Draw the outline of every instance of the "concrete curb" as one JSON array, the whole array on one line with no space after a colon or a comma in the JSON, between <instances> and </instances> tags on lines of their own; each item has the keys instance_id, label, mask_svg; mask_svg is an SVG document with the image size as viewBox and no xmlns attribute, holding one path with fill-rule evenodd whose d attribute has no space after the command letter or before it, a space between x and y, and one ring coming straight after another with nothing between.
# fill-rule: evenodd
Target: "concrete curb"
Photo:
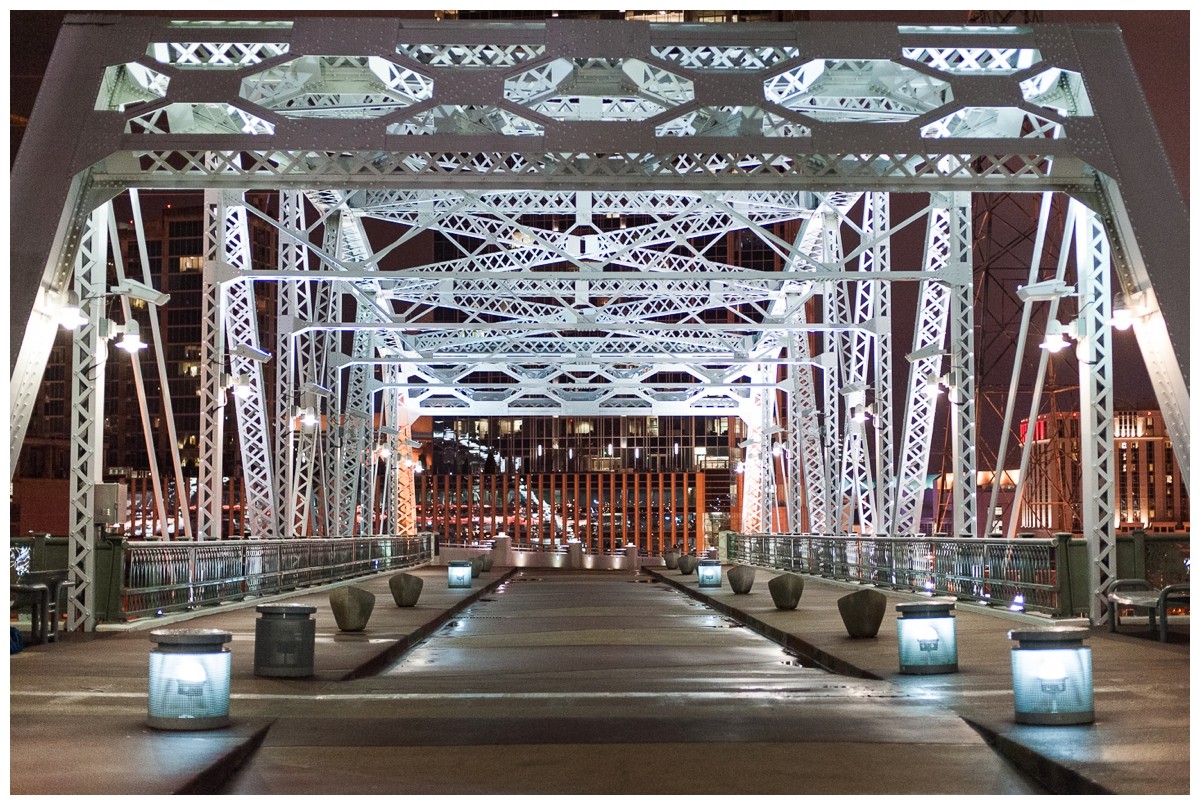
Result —
<instances>
[{"instance_id":1,"label":"concrete curb","mask_svg":"<svg viewBox=\"0 0 1200 805\"><path fill-rule=\"evenodd\" d=\"M990 747L1053 794L1085 795L1094 794L1110 794L1114 792L1074 770L958 713L952 706L943 705L979 734ZM797 655L803 660L829 672L845 676L882 681L886 679L843 660L811 644L796 635L766 624L758 618L709 596L698 589L654 569L645 570L657 580L665 583L714 610L733 619L746 627Z\"/></svg>"},{"instance_id":2,"label":"concrete curb","mask_svg":"<svg viewBox=\"0 0 1200 805\"><path fill-rule=\"evenodd\" d=\"M378 673L394 663L407 652L443 626L455 616L501 585L518 572L519 568L511 567L495 580L464 598L438 616L382 650L372 658L354 668L336 680L347 681L370 676Z\"/></svg>"},{"instance_id":3,"label":"concrete curb","mask_svg":"<svg viewBox=\"0 0 1200 805\"><path fill-rule=\"evenodd\" d=\"M654 569L645 569L654 577L724 615L730 617L753 631L791 651L803 660L823 670L843 676L882 681L882 677L858 667L825 651L793 634L769 625L752 615L712 598L695 588L684 584Z\"/></svg>"},{"instance_id":4,"label":"concrete curb","mask_svg":"<svg viewBox=\"0 0 1200 805\"><path fill-rule=\"evenodd\" d=\"M1109 795L1115 792L1069 768L1016 742L973 720L960 715L961 719L984 738L986 743L1017 767L1044 786L1054 795Z\"/></svg>"},{"instance_id":5,"label":"concrete curb","mask_svg":"<svg viewBox=\"0 0 1200 805\"><path fill-rule=\"evenodd\" d=\"M272 720L258 728L246 739L199 773L190 781L171 793L178 795L191 795L220 794L225 786L257 751L265 739L276 719Z\"/></svg>"}]
</instances>

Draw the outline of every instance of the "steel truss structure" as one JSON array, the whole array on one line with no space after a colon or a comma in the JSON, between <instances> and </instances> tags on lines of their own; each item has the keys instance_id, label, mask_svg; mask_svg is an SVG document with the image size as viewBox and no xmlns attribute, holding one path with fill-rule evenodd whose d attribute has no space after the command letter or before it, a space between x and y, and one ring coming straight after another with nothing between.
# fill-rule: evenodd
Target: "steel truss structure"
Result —
<instances>
[{"instance_id":1,"label":"steel truss structure","mask_svg":"<svg viewBox=\"0 0 1200 805\"><path fill-rule=\"evenodd\" d=\"M1126 301L1186 481L1189 467L1185 340L1168 334L1187 331L1187 217L1115 26L684 25L563 20L507 25L368 19L232 22L91 16L67 19L13 175L13 336L10 453L14 467L60 312L73 288L87 322L74 338L70 628L92 627L96 483L101 476L105 328L106 264L146 269L146 255L121 255L110 229L115 200L129 203L140 232L139 189L204 191L206 207L199 530L195 539L220 539L222 421L232 377L252 533L262 539L414 532L411 419L420 415L734 414L745 421L742 530L909 535L918 530L937 410L948 410L953 445L955 534L975 536L976 425L971 223L973 193L1028 193L1070 199L1076 268L1048 295L1030 294L1021 337L1066 296L1077 297L1085 464L1085 529L1094 563L1092 618L1101 621L1113 541L1111 294L1114 278ZM246 225L255 216L278 230L278 265L252 266ZM423 264L407 254L429 232L454 248L455 256ZM277 341L259 339L263 285L274 285ZM275 191L275 212L248 204L247 191ZM763 258L754 264L735 258L734 235ZM916 284L915 304L899 304L895 282ZM275 389L267 389L262 361L275 360ZM1030 285L1047 276L1034 257Z\"/></svg>"}]
</instances>

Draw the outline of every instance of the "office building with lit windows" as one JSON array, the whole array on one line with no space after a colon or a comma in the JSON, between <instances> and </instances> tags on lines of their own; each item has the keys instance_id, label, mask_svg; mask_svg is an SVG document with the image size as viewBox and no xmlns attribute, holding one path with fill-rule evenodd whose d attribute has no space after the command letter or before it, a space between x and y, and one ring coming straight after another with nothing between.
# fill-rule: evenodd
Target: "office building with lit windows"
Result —
<instances>
[{"instance_id":1,"label":"office building with lit windows","mask_svg":"<svg viewBox=\"0 0 1200 805\"><path fill-rule=\"evenodd\" d=\"M1117 528L1120 533L1139 531L1159 533L1186 533L1190 523L1189 503L1186 489L1176 473L1175 458L1161 413L1156 410L1140 409L1114 411L1114 445L1117 459L1116 496ZM1021 440L1032 439L1034 449L1027 483L1024 488L1021 522L1022 529L1037 532L1076 532L1080 530L1079 507L1079 483L1082 470L1080 456L1079 418L1076 412L1054 412L1039 416L1031 429L1027 420L1021 424Z\"/></svg>"}]
</instances>

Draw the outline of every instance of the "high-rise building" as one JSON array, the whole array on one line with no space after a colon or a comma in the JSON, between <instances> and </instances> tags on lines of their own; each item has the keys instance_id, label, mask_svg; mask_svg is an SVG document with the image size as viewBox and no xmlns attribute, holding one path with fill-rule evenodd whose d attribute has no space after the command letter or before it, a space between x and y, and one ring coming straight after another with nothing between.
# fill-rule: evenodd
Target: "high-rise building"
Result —
<instances>
[{"instance_id":1,"label":"high-rise building","mask_svg":"<svg viewBox=\"0 0 1200 805\"><path fill-rule=\"evenodd\" d=\"M1114 445L1117 465L1116 496L1117 529L1121 534L1136 531L1171 533L1186 531L1190 522L1189 502L1185 487L1176 473L1175 458L1161 413L1155 409L1118 410L1114 414ZM1055 532L1075 532L1081 530L1079 490L1081 468L1079 417L1078 412L1052 412L1038 417L1031 429L1027 420L1021 423L1021 440L1032 439L1033 449L1028 480L1025 485L1021 513L1022 529Z\"/></svg>"}]
</instances>

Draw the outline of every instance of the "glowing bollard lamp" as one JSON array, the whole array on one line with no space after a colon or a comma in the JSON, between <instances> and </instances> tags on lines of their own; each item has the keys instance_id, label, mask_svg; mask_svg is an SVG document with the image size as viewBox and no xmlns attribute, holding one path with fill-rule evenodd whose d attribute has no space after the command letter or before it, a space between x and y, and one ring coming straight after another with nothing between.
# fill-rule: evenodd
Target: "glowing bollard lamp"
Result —
<instances>
[{"instance_id":1,"label":"glowing bollard lamp","mask_svg":"<svg viewBox=\"0 0 1200 805\"><path fill-rule=\"evenodd\" d=\"M904 674L937 674L958 672L958 663L956 637L956 619L952 614L954 603L949 601L924 601L896 605L900 615L897 623L900 672Z\"/></svg>"},{"instance_id":2,"label":"glowing bollard lamp","mask_svg":"<svg viewBox=\"0 0 1200 805\"><path fill-rule=\"evenodd\" d=\"M150 638L156 645L149 653L149 675L148 726L164 730L200 730L224 727L229 724L231 653L224 645L232 640L231 632L215 629L152 630Z\"/></svg>"},{"instance_id":3,"label":"glowing bollard lamp","mask_svg":"<svg viewBox=\"0 0 1200 805\"><path fill-rule=\"evenodd\" d=\"M448 568L448 588L470 588L473 572L473 562L463 560L461 561L450 561Z\"/></svg>"},{"instance_id":4,"label":"glowing bollard lamp","mask_svg":"<svg viewBox=\"0 0 1200 805\"><path fill-rule=\"evenodd\" d=\"M722 568L720 560L714 559L701 559L697 566L698 586L704 588L719 588L721 585L721 572Z\"/></svg>"},{"instance_id":5,"label":"glowing bollard lamp","mask_svg":"<svg viewBox=\"0 0 1200 805\"><path fill-rule=\"evenodd\" d=\"M1008 636L1019 643L1012 650L1012 670L1016 723L1046 725L1071 725L1092 723L1094 718L1091 649L1082 645L1089 632L1084 628L1055 627L1040 629L1011 631Z\"/></svg>"}]
</instances>

